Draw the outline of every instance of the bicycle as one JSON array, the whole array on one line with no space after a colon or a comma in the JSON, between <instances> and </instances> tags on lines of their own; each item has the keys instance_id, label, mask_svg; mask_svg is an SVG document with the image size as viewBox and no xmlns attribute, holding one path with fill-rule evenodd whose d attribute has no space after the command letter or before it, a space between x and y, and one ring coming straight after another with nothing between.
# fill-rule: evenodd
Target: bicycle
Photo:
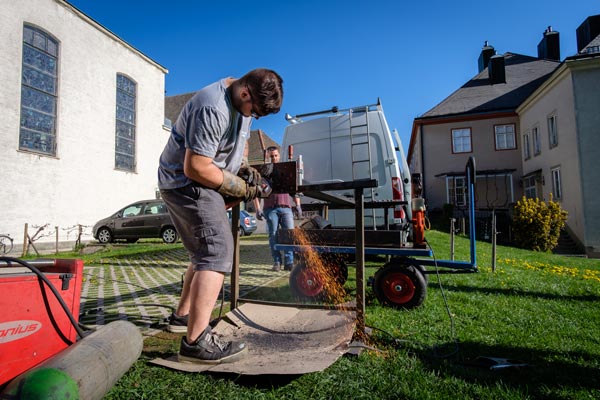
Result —
<instances>
[{"instance_id":1,"label":"bicycle","mask_svg":"<svg viewBox=\"0 0 600 400\"><path fill-rule=\"evenodd\" d=\"M0 234L0 254L6 254L10 253L13 248L13 243L14 239L9 236L11 235L5 234Z\"/></svg>"}]
</instances>

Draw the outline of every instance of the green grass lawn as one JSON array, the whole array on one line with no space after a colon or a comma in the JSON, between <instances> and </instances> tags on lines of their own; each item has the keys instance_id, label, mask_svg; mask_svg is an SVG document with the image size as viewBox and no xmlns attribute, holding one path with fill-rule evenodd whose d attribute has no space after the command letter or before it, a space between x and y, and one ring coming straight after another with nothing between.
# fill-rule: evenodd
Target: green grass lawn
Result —
<instances>
[{"instance_id":1,"label":"green grass lawn","mask_svg":"<svg viewBox=\"0 0 600 400\"><path fill-rule=\"evenodd\" d=\"M599 399L600 393L600 260L571 258L504 247L498 247L496 270L491 269L491 245L479 241L477 250L479 274L429 274L427 299L419 309L402 311L378 305L371 288L367 288L366 325L373 328L372 343L379 351L365 351L359 356L345 356L322 372L283 378L181 373L150 365L147 360L178 350L179 336L164 333L146 339L143 355L108 394L105 399L445 399ZM492 370L474 364L478 356L515 359L525 362L527 367ZM427 237L438 259L449 259L449 234L428 230ZM455 259L468 260L469 247L467 238L457 238ZM282 279L280 287L261 291L273 297L289 298L286 279ZM383 262L368 262L367 276L371 276ZM351 267L346 289L351 293L355 282ZM150 243L145 251L160 251L163 246ZM89 263L104 255L89 255ZM252 295L261 296L260 290Z\"/></svg>"}]
</instances>

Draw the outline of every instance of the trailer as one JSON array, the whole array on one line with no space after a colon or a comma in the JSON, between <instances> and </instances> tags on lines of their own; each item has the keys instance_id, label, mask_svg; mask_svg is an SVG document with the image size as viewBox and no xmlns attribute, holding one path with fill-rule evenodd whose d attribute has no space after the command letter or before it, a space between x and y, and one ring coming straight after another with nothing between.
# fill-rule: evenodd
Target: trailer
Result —
<instances>
[{"instance_id":1,"label":"trailer","mask_svg":"<svg viewBox=\"0 0 600 400\"><path fill-rule=\"evenodd\" d=\"M320 229L303 229L307 242L300 244L295 238L298 234L292 230L279 230L277 250L291 250L297 254L297 261L290 275L290 288L295 295L303 300L312 299L321 299L327 295L326 278L305 255L315 251L333 273L329 274L342 286L347 277L347 268L341 255L354 255L356 260L356 309L359 329L364 327L365 293L366 283L370 283L377 298L382 304L394 307L407 309L420 306L426 298L427 284L427 275L433 273L477 273L474 200L475 160L472 156L468 161L465 169L469 200L470 261L438 260L433 257L434 253L427 242L423 240L426 245L404 242L402 232L391 230L364 230L364 208L393 208L399 205L408 205L407 201L364 202L364 190L376 186L378 182L368 179L348 182L318 185L299 185L298 190L308 196L323 200L326 207L354 207L356 228L352 230ZM371 279L365 281L365 255L386 255L388 259L377 271ZM326 192L354 189L354 201L334 196ZM413 228L418 225L413 199ZM413 232L412 237L420 236Z\"/></svg>"}]
</instances>

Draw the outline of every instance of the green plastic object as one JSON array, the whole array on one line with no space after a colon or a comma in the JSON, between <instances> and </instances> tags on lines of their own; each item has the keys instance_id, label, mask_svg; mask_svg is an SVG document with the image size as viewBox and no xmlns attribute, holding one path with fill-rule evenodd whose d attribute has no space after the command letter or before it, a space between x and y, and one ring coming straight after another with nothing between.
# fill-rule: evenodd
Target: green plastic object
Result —
<instances>
[{"instance_id":1,"label":"green plastic object","mask_svg":"<svg viewBox=\"0 0 600 400\"><path fill-rule=\"evenodd\" d=\"M27 372L16 378L7 386L0 397L2 399L37 400L45 399L50 400L76 400L80 398L77 384L68 374L63 371L52 368L43 368Z\"/></svg>"}]
</instances>

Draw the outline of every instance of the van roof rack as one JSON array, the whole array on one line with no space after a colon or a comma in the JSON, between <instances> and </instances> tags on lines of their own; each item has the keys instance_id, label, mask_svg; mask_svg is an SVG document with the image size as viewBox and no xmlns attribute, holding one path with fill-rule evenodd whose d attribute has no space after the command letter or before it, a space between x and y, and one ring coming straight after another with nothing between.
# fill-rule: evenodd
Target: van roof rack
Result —
<instances>
[{"instance_id":1,"label":"van roof rack","mask_svg":"<svg viewBox=\"0 0 600 400\"><path fill-rule=\"evenodd\" d=\"M381 111L382 108L380 98L378 98L376 104L365 105L343 109L340 110L336 105L330 109L307 113L302 114L298 114L294 116L286 113L285 118L288 122L294 124L300 122L302 117L310 117L318 115L327 114L331 113L335 114L347 112L357 112L374 111L376 110Z\"/></svg>"}]
</instances>

